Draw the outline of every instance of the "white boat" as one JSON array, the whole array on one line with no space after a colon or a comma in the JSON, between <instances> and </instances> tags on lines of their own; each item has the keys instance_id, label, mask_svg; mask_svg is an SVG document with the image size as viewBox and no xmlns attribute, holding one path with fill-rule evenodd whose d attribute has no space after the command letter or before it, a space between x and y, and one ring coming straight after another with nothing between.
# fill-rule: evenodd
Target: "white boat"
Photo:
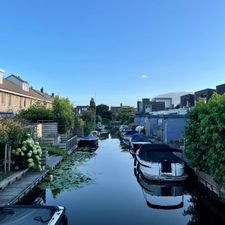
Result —
<instances>
[{"instance_id":1,"label":"white boat","mask_svg":"<svg viewBox=\"0 0 225 225\"><path fill-rule=\"evenodd\" d=\"M14 206L6 206L0 207L0 224L3 225L56 225L67 225L67 219L65 213L65 208L61 206L38 206L30 205L32 206L26 205L16 205Z\"/></svg>"},{"instance_id":2,"label":"white boat","mask_svg":"<svg viewBox=\"0 0 225 225\"><path fill-rule=\"evenodd\" d=\"M149 180L162 181L182 181L186 180L187 176L185 169L185 163L182 159L182 150L180 149L171 148L167 145L155 144L146 144L141 146L141 148L137 151L136 156L136 163L137 169L143 176Z\"/></svg>"},{"instance_id":3,"label":"white boat","mask_svg":"<svg viewBox=\"0 0 225 225\"><path fill-rule=\"evenodd\" d=\"M131 138L131 148L133 152L135 152L144 144L150 144L152 143L147 136L140 134L134 134Z\"/></svg>"}]
</instances>

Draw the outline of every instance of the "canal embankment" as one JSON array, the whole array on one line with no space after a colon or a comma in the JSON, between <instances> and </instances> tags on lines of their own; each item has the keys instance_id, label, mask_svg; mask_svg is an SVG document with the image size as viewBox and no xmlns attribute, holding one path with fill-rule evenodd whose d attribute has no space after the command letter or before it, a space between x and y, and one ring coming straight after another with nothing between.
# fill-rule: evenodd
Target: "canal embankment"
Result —
<instances>
[{"instance_id":1,"label":"canal embankment","mask_svg":"<svg viewBox=\"0 0 225 225\"><path fill-rule=\"evenodd\" d=\"M48 173L48 168L54 169L63 159L65 157L61 156L52 155L52 156L47 157L46 164L46 169L41 172L28 171L30 169L26 169L15 173L4 180L0 182L0 206L16 204L18 202L25 196L31 192L47 175Z\"/></svg>"}]
</instances>

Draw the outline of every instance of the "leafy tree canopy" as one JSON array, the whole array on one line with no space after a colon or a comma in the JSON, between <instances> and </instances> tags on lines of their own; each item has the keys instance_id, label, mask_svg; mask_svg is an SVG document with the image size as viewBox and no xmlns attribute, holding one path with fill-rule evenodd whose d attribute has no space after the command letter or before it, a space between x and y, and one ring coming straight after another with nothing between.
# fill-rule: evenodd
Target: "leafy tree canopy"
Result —
<instances>
[{"instance_id":1,"label":"leafy tree canopy","mask_svg":"<svg viewBox=\"0 0 225 225\"><path fill-rule=\"evenodd\" d=\"M123 106L120 110L119 115L118 113L118 117L117 119L121 121L122 124L129 124L134 122L134 108L129 106Z\"/></svg>"},{"instance_id":2,"label":"leafy tree canopy","mask_svg":"<svg viewBox=\"0 0 225 225\"><path fill-rule=\"evenodd\" d=\"M185 130L185 149L187 157L192 161L195 166L212 176L216 181L222 184L225 184L225 123L225 94L221 95L213 94L208 103L206 104L202 98L197 103L195 107L193 107L187 115L187 124Z\"/></svg>"}]
</instances>

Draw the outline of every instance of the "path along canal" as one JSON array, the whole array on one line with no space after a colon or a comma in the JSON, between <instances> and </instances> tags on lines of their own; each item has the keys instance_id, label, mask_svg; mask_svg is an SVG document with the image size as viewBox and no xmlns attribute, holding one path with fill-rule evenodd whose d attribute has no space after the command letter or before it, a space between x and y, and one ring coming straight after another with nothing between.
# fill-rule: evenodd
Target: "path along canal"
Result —
<instances>
[{"instance_id":1,"label":"path along canal","mask_svg":"<svg viewBox=\"0 0 225 225\"><path fill-rule=\"evenodd\" d=\"M160 225L164 224L169 225L224 225L224 212L218 207L211 203L205 195L192 185L180 185L152 184L134 175L134 160L131 154L122 148L119 139L108 138L104 140L99 141L99 147L95 153L86 153L76 152L71 155L67 162L62 162L61 167L55 173L55 178L53 182L40 184L43 191L43 197L46 205L61 205L65 206L69 225L123 225L127 224L132 225Z\"/></svg>"}]
</instances>

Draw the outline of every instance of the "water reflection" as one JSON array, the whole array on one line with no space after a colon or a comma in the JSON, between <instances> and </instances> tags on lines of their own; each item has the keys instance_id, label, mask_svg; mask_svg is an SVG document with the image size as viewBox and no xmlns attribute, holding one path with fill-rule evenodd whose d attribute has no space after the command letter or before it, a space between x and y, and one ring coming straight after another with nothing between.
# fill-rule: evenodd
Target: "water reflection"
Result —
<instances>
[{"instance_id":1,"label":"water reflection","mask_svg":"<svg viewBox=\"0 0 225 225\"><path fill-rule=\"evenodd\" d=\"M95 153L81 152L76 152L68 158L66 164L62 163L58 171L53 174L57 178L51 183L47 183L46 186L42 185L42 189L46 189L46 205L62 205L66 207L66 211L69 221L69 225L96 225L120 225L124 224L135 225L158 225L162 224L171 225L221 225L225 223L222 217L225 213L218 207L213 205L205 194L199 190L195 183L192 187L188 179L187 183L155 183L145 179L137 172L133 176L134 164L134 159L128 151L121 148L121 143L119 139L114 139L109 137L109 139L99 141L99 148ZM93 185L86 185L91 183Z\"/></svg>"},{"instance_id":2,"label":"water reflection","mask_svg":"<svg viewBox=\"0 0 225 225\"><path fill-rule=\"evenodd\" d=\"M145 200L147 204L150 208L159 209L169 210L183 208L184 203L184 199L185 187L182 183L178 184L165 182L161 183L153 182L147 180L140 174L137 175L137 180L140 185L142 188L143 193Z\"/></svg>"},{"instance_id":3,"label":"water reflection","mask_svg":"<svg viewBox=\"0 0 225 225\"><path fill-rule=\"evenodd\" d=\"M190 200L188 209L184 211L184 216L189 215L191 215L191 219L189 221L187 225L206 225L204 224L211 225L224 225L225 223L225 213L224 215L225 210L225 206L220 204L208 196L204 194L200 191L198 189L198 191L192 194L192 198Z\"/></svg>"},{"instance_id":4,"label":"water reflection","mask_svg":"<svg viewBox=\"0 0 225 225\"><path fill-rule=\"evenodd\" d=\"M61 162L60 166L56 169L49 172L53 175L54 179L51 182L47 181L41 183L39 187L39 188L43 190L47 189L47 188L51 190L53 197L56 198L61 192L65 190L69 190L82 187L83 186L94 182L93 179L88 176L82 172L79 171L78 167L82 164L83 164L95 156L95 152L85 152L77 151L71 155L65 160Z\"/></svg>"}]
</instances>

